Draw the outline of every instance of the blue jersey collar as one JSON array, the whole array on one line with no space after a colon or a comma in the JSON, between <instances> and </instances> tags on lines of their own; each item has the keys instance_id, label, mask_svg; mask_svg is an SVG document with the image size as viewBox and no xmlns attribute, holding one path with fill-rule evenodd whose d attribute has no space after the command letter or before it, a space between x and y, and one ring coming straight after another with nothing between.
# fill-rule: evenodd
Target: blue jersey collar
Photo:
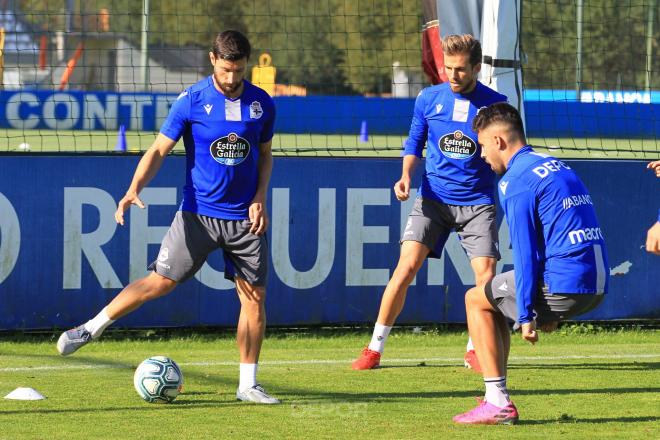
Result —
<instances>
[{"instance_id":1,"label":"blue jersey collar","mask_svg":"<svg viewBox=\"0 0 660 440\"><path fill-rule=\"evenodd\" d=\"M512 156L508 164L507 165L507 170L511 168L516 159L520 156L528 153L533 152L533 148L529 145L526 145L523 147Z\"/></svg>"},{"instance_id":2,"label":"blue jersey collar","mask_svg":"<svg viewBox=\"0 0 660 440\"><path fill-rule=\"evenodd\" d=\"M240 99L245 92L247 87L246 82L247 84L247 79L243 79L243 90L240 95L235 98L230 98L225 95L215 87L215 82L212 74L208 76L208 80L211 86L217 93L223 96L226 100L231 101L236 101Z\"/></svg>"},{"instance_id":3,"label":"blue jersey collar","mask_svg":"<svg viewBox=\"0 0 660 440\"><path fill-rule=\"evenodd\" d=\"M449 92L455 97L459 97L464 99L468 99L474 95L481 86L481 84L477 79L475 86L473 90L467 93L460 93L454 92L452 91L450 86L448 86ZM449 84L448 81L447 84Z\"/></svg>"}]
</instances>

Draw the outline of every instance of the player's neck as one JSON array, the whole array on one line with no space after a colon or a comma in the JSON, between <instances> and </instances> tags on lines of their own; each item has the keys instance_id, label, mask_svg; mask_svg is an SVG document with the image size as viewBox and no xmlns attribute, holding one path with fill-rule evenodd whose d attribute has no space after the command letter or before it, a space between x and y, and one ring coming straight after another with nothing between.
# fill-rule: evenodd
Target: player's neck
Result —
<instances>
[{"instance_id":1,"label":"player's neck","mask_svg":"<svg viewBox=\"0 0 660 440\"><path fill-rule=\"evenodd\" d=\"M244 89L244 81L241 81L241 82L238 88L232 93L228 93L222 90L222 89L218 83L214 75L211 75L212 80L213 84L217 91L224 95L227 98L232 100L238 98L242 93Z\"/></svg>"},{"instance_id":2,"label":"player's neck","mask_svg":"<svg viewBox=\"0 0 660 440\"><path fill-rule=\"evenodd\" d=\"M477 80L475 79L469 87L459 93L466 95L472 93L475 89L477 84Z\"/></svg>"},{"instance_id":3,"label":"player's neck","mask_svg":"<svg viewBox=\"0 0 660 440\"><path fill-rule=\"evenodd\" d=\"M512 159L520 150L527 145L523 142L516 142L509 145L507 149L503 152L503 160L506 165L507 163L507 170L511 164Z\"/></svg>"},{"instance_id":4,"label":"player's neck","mask_svg":"<svg viewBox=\"0 0 660 440\"><path fill-rule=\"evenodd\" d=\"M236 90L236 91L230 94L222 93L225 94L226 98L233 99L239 98L244 89L244 84L242 81L240 85Z\"/></svg>"}]
</instances>

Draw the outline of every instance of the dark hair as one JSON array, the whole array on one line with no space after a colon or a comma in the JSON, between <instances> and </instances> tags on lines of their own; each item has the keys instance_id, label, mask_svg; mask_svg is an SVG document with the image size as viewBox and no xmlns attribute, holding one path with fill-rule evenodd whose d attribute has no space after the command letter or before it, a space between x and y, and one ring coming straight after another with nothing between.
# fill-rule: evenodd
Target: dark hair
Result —
<instances>
[{"instance_id":1,"label":"dark hair","mask_svg":"<svg viewBox=\"0 0 660 440\"><path fill-rule=\"evenodd\" d=\"M213 42L212 51L217 59L218 58L230 61L236 61L244 58L249 59L251 51L251 46L247 38L240 32L233 30L227 30L218 34Z\"/></svg>"},{"instance_id":2,"label":"dark hair","mask_svg":"<svg viewBox=\"0 0 660 440\"><path fill-rule=\"evenodd\" d=\"M444 54L448 55L469 54L469 62L473 67L482 62L482 50L480 42L471 35L469 34L464 34L462 35L449 35L442 40L442 47Z\"/></svg>"},{"instance_id":3,"label":"dark hair","mask_svg":"<svg viewBox=\"0 0 660 440\"><path fill-rule=\"evenodd\" d=\"M493 124L502 123L507 125L523 139L525 138L524 128L522 119L517 109L504 101L499 103L495 103L480 109L473 120L472 127L474 132L478 132L485 129Z\"/></svg>"}]
</instances>

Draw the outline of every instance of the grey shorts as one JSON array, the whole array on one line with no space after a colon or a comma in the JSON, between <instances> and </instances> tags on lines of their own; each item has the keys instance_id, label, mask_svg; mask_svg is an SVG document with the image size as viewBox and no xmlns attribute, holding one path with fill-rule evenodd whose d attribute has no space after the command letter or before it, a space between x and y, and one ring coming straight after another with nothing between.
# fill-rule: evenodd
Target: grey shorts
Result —
<instances>
[{"instance_id":1,"label":"grey shorts","mask_svg":"<svg viewBox=\"0 0 660 440\"><path fill-rule=\"evenodd\" d=\"M496 211L494 205L449 205L427 198L417 197L400 241L418 241L431 249L430 257L438 258L442 255L442 251L452 229L456 230L461 244L467 255L471 259L478 257L493 257L499 260L500 256L498 249L498 236L496 220Z\"/></svg>"},{"instance_id":2,"label":"grey shorts","mask_svg":"<svg viewBox=\"0 0 660 440\"><path fill-rule=\"evenodd\" d=\"M162 242L158 258L148 267L161 275L178 282L185 281L194 275L202 266L211 252L217 249L222 249L225 263L225 278L232 280L237 276L256 286L266 285L268 266L268 247L265 235L255 235L249 231L251 224L250 220L224 220L184 211L178 211Z\"/></svg>"},{"instance_id":3,"label":"grey shorts","mask_svg":"<svg viewBox=\"0 0 660 440\"><path fill-rule=\"evenodd\" d=\"M552 321L559 321L583 314L598 306L604 298L604 294L582 294L560 293L550 294L547 286L541 282L535 300L534 309L537 323L544 323ZM485 285L486 296L492 306L510 320L515 322L518 318L518 314L516 302L516 292L514 270L497 275Z\"/></svg>"}]
</instances>

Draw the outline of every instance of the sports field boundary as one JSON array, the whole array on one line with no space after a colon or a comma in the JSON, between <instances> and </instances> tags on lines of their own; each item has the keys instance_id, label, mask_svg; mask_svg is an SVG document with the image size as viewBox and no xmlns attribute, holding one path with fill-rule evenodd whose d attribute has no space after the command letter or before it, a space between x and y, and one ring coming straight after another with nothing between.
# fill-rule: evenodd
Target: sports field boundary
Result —
<instances>
[{"instance_id":1,"label":"sports field boundary","mask_svg":"<svg viewBox=\"0 0 660 440\"><path fill-rule=\"evenodd\" d=\"M633 353L617 355L580 355L558 356L511 356L508 365L524 364L534 361L581 360L591 360L596 359L609 360L632 359L647 359L660 358L660 354L638 354ZM0 372L47 371L82 370L105 368L112 369L134 368L132 364L104 364L101 360L100 363L71 365L61 365L30 367L10 367L0 368ZM384 359L381 363L386 366L390 364L394 365L410 363L428 365L427 362L431 362L449 366L463 365L463 358L453 357L448 358L442 357L431 357L429 358L404 358ZM320 365L350 365L352 359L339 360L314 359L310 360L277 360L260 362L261 366ZM238 366L240 362L232 361L203 361L201 362L179 362L179 366L191 366L195 367L212 366Z\"/></svg>"}]
</instances>

